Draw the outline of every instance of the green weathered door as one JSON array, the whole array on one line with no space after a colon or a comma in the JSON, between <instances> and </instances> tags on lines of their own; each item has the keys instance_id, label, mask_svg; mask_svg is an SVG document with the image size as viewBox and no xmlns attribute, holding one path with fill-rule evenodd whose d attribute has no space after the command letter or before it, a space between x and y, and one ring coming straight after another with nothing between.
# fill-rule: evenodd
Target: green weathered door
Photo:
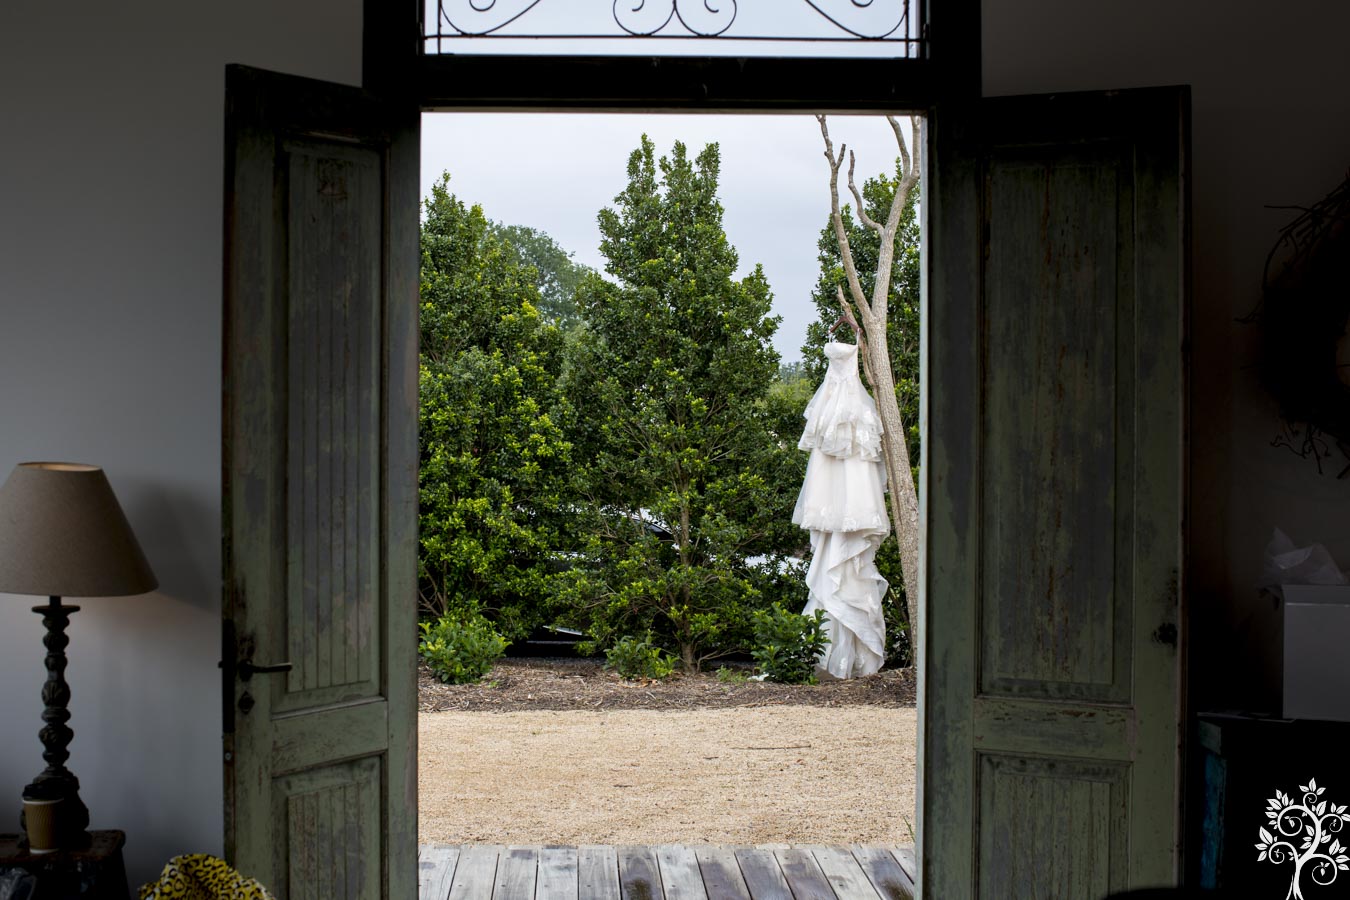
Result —
<instances>
[{"instance_id":1,"label":"green weathered door","mask_svg":"<svg viewBox=\"0 0 1350 900\"><path fill-rule=\"evenodd\" d=\"M413 897L416 877L416 696L415 667L418 116L354 89L231 66L227 76L226 225L224 389L224 653L226 852L231 861L283 899Z\"/></svg>"},{"instance_id":2,"label":"green weathered door","mask_svg":"<svg viewBox=\"0 0 1350 900\"><path fill-rule=\"evenodd\" d=\"M962 109L938 108L931 121L932 177L924 192L928 229L927 435L924 460L926 621L923 648L921 839L923 895L930 899L997 898L1092 900L1122 888L1175 883L1178 861L1180 694L1178 586L1181 582L1185 384L1182 347L1187 285L1186 90L1158 90L996 99Z\"/></svg>"}]
</instances>

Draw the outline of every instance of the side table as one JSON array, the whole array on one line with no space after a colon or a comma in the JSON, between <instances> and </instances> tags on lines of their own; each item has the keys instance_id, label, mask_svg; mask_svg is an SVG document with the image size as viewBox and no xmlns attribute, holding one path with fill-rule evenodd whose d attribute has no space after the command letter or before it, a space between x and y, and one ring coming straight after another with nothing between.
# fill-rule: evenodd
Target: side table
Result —
<instances>
[{"instance_id":1,"label":"side table","mask_svg":"<svg viewBox=\"0 0 1350 900\"><path fill-rule=\"evenodd\" d=\"M129 900L129 891L122 854L126 834L119 830L90 831L91 842L88 847L76 850L61 850L44 854L30 854L21 834L0 834L0 873L18 867L36 876L37 884L33 900L66 900L70 898L88 898L92 900Z\"/></svg>"}]
</instances>

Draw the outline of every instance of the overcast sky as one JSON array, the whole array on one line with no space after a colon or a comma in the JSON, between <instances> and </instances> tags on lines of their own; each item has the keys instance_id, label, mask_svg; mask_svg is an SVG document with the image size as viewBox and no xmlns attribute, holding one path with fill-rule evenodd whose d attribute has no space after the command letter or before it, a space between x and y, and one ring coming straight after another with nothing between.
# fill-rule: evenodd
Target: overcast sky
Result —
<instances>
[{"instance_id":1,"label":"overcast sky","mask_svg":"<svg viewBox=\"0 0 1350 900\"><path fill-rule=\"evenodd\" d=\"M451 173L451 190L465 202L481 204L486 215L495 220L543 229L584 264L603 270L596 216L625 187L627 158L645 132L654 140L658 155L668 154L675 140L684 140L693 156L709 141L720 144L722 161L720 195L725 211L724 226L739 255L741 276L761 262L774 294L774 312L784 318L774 342L785 363L799 359L807 325L815 316L809 296L818 274L816 242L829 214L828 172L818 125L812 116L513 114L428 113L423 116L422 196L445 170ZM897 150L892 131L882 117L831 116L830 131L836 146L842 141L857 152L859 180L894 169Z\"/></svg>"}]
</instances>

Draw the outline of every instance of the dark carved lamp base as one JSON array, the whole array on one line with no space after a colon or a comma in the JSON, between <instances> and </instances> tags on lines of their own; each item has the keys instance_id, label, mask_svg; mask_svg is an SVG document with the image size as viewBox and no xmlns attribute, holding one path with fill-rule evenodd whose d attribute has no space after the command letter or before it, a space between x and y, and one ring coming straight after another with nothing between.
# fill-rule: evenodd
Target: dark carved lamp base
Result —
<instances>
[{"instance_id":1,"label":"dark carved lamp base","mask_svg":"<svg viewBox=\"0 0 1350 900\"><path fill-rule=\"evenodd\" d=\"M46 633L43 640L47 651L45 662L48 675L42 690L44 727L38 733L44 748L43 757L48 766L23 791L23 800L60 801L54 809L56 846L66 850L87 847L91 836L86 832L89 822L89 812L79 796L79 779L64 766L70 755L67 749L74 732L68 727L70 691L64 677L67 661L65 650L69 640L65 633L70 617L80 607L60 604L60 598L52 596L48 605L33 607L33 611L42 615ZM20 813L20 825L27 834L26 814Z\"/></svg>"}]
</instances>

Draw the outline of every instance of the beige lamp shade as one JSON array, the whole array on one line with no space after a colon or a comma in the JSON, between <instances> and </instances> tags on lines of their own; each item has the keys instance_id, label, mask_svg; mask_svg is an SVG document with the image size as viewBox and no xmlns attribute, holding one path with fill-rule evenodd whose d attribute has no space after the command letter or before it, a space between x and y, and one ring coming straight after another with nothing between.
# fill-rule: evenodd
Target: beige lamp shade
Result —
<instances>
[{"instance_id":1,"label":"beige lamp shade","mask_svg":"<svg viewBox=\"0 0 1350 900\"><path fill-rule=\"evenodd\" d=\"M153 590L159 585L101 468L69 463L32 462L18 465L0 489L0 592L45 596L78 597L135 595Z\"/></svg>"}]
</instances>

